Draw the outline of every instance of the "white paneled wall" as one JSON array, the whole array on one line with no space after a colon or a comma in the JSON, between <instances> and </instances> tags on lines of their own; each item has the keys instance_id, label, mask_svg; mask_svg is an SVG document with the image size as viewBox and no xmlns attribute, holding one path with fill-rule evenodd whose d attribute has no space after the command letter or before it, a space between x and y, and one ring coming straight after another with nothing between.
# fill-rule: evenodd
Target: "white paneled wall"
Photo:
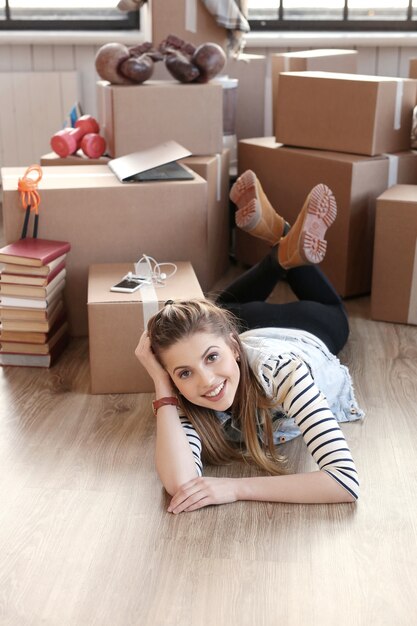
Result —
<instances>
[{"instance_id":1,"label":"white paneled wall","mask_svg":"<svg viewBox=\"0 0 417 626\"><path fill-rule=\"evenodd\" d=\"M0 166L23 165L30 162L41 144L44 150L36 157L48 150L50 133L58 129L69 109L75 100L79 100L85 113L97 115L95 84L98 77L95 71L94 60L97 51L101 44L41 44L0 44L0 72L3 77L0 86ZM407 77L410 58L417 57L417 46L413 47L408 40L405 45L379 46L368 45L358 46L340 45L341 48L352 48L358 50L358 73ZM311 44L303 47L276 47L268 43L267 47L248 45L245 51L268 56L273 53L312 48ZM54 75L59 84L55 89L48 87L40 79L47 74ZM16 138L24 138L24 143L11 148L10 139L13 126ZM68 76L67 97L57 96L57 90L62 92L64 76ZM322 42L318 39L314 43L314 48L337 47ZM269 128L268 111L265 111L265 130L267 135ZM18 95L12 96L8 91L18 85ZM39 145L39 137L43 133L43 140ZM68 91L71 81L73 92ZM28 73L33 75L29 80Z\"/></svg>"},{"instance_id":2,"label":"white paneled wall","mask_svg":"<svg viewBox=\"0 0 417 626\"><path fill-rule=\"evenodd\" d=\"M83 108L87 113L96 114L95 85L98 76L95 71L94 62L95 55L100 45L0 45L0 72L43 71L76 71L79 77L80 97ZM365 47L349 46L358 50L358 73L407 77L409 59L417 56L417 47L410 46L376 47L370 45ZM246 51L251 53L268 55L275 52L282 52L312 48L312 46L298 47L269 47L246 47ZM317 41L316 48L329 47ZM345 48L349 47L344 44L339 46Z\"/></svg>"},{"instance_id":3,"label":"white paneled wall","mask_svg":"<svg viewBox=\"0 0 417 626\"><path fill-rule=\"evenodd\" d=\"M14 71L0 72L0 166L21 166L39 162L40 155L50 151L49 140L53 133L62 128L63 122L72 105L78 98L77 73L73 71Z\"/></svg>"}]
</instances>

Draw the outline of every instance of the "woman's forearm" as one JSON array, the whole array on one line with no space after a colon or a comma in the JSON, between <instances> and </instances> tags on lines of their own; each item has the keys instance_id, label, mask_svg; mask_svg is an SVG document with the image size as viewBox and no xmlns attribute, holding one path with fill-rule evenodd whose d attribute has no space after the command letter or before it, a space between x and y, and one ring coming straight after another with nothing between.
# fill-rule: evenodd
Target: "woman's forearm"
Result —
<instances>
[{"instance_id":1,"label":"woman's forearm","mask_svg":"<svg viewBox=\"0 0 417 626\"><path fill-rule=\"evenodd\" d=\"M356 500L335 480L324 471L317 471L310 473L294 474L281 476L251 477L238 479L236 486L238 500L251 500L277 502L315 504L353 502Z\"/></svg>"},{"instance_id":2,"label":"woman's forearm","mask_svg":"<svg viewBox=\"0 0 417 626\"><path fill-rule=\"evenodd\" d=\"M173 495L178 490L180 486L198 475L196 466L192 452L187 438L179 418L176 408L172 406L165 406L158 409L157 422L157 429L155 455L156 468L162 483L169 494Z\"/></svg>"},{"instance_id":3,"label":"woman's forearm","mask_svg":"<svg viewBox=\"0 0 417 626\"><path fill-rule=\"evenodd\" d=\"M194 458L187 438L178 415L177 407L170 405L158 408L156 419L156 439L155 458L156 468L161 481L168 493L172 495L178 490L180 486L198 475ZM172 389L164 385L156 385L156 398L174 395Z\"/></svg>"}]
</instances>

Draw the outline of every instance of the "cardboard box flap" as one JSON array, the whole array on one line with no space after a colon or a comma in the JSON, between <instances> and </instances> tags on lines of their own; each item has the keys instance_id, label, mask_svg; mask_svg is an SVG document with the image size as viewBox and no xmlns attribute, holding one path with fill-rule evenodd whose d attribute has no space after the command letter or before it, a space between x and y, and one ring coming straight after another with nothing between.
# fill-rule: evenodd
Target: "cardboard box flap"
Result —
<instances>
[{"instance_id":1,"label":"cardboard box flap","mask_svg":"<svg viewBox=\"0 0 417 626\"><path fill-rule=\"evenodd\" d=\"M327 48L325 49L317 49L309 50L295 51L283 53L279 53L279 56L294 58L311 58L331 56L344 55L357 55L357 50L347 49L335 49Z\"/></svg>"},{"instance_id":2,"label":"cardboard box flap","mask_svg":"<svg viewBox=\"0 0 417 626\"><path fill-rule=\"evenodd\" d=\"M415 79L382 76L368 75L354 74L314 70L309 71L291 72L282 72L281 75L288 75L312 78L329 79L334 81L336 79L347 81L374 83L384 83L395 82L393 83L410 82Z\"/></svg>"},{"instance_id":3,"label":"cardboard box flap","mask_svg":"<svg viewBox=\"0 0 417 626\"><path fill-rule=\"evenodd\" d=\"M144 150L126 155L109 161L108 165L121 182L125 182L131 180L137 175L162 166L176 162L178 160L192 155L192 153L175 141L168 141Z\"/></svg>"}]
</instances>

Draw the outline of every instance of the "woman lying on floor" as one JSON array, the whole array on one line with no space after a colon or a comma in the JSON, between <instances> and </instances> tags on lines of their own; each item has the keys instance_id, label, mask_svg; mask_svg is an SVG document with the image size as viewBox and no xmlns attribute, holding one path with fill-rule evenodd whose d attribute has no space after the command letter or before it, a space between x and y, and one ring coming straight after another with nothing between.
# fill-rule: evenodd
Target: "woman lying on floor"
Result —
<instances>
[{"instance_id":1,"label":"woman lying on floor","mask_svg":"<svg viewBox=\"0 0 417 626\"><path fill-rule=\"evenodd\" d=\"M206 300L170 301L151 319L137 346L136 355L154 381L156 398L153 404L157 422L156 449L156 467L164 487L172 497L168 511L175 513L241 500L302 503L331 503L354 502L360 493L357 471L339 422L359 419L364 415L356 403L349 373L335 356L345 345L350 331L342 300L317 266L326 253L325 233L336 217L336 202L330 189L320 183L309 194L294 225L290 227L270 204L255 174L248 169L236 182L231 191L231 199L237 205L236 222L239 227L270 243L271 251L263 260L240 277L222 292L215 303ZM318 466L317 472L289 474L285 457L278 453L277 445L300 434ZM243 459L251 461L266 475L257 477L227 478L203 477L203 460L213 464L224 464ZM278 281L285 278L299 300L277 305L265 302Z\"/></svg>"}]
</instances>

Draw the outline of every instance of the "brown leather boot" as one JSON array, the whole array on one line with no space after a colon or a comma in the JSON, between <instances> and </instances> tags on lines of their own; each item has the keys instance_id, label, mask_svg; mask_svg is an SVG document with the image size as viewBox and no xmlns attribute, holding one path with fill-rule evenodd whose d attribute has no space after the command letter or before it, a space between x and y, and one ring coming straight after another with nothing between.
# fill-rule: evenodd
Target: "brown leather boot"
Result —
<instances>
[{"instance_id":1,"label":"brown leather boot","mask_svg":"<svg viewBox=\"0 0 417 626\"><path fill-rule=\"evenodd\" d=\"M235 222L238 227L254 236L262 239L266 241L271 245L275 245L283 235L286 222L274 209L267 198L255 173L251 170L247 170L240 176L234 184L230 192L230 199L237 205L238 209L235 215Z\"/></svg>"},{"instance_id":2,"label":"brown leather boot","mask_svg":"<svg viewBox=\"0 0 417 626\"><path fill-rule=\"evenodd\" d=\"M324 184L318 184L309 193L299 214L296 221L289 231L280 241L278 251L278 261L285 270L302 265L320 263L324 258L326 251L327 243L324 239L326 231L336 219L337 213L337 205L332 191Z\"/></svg>"}]
</instances>

